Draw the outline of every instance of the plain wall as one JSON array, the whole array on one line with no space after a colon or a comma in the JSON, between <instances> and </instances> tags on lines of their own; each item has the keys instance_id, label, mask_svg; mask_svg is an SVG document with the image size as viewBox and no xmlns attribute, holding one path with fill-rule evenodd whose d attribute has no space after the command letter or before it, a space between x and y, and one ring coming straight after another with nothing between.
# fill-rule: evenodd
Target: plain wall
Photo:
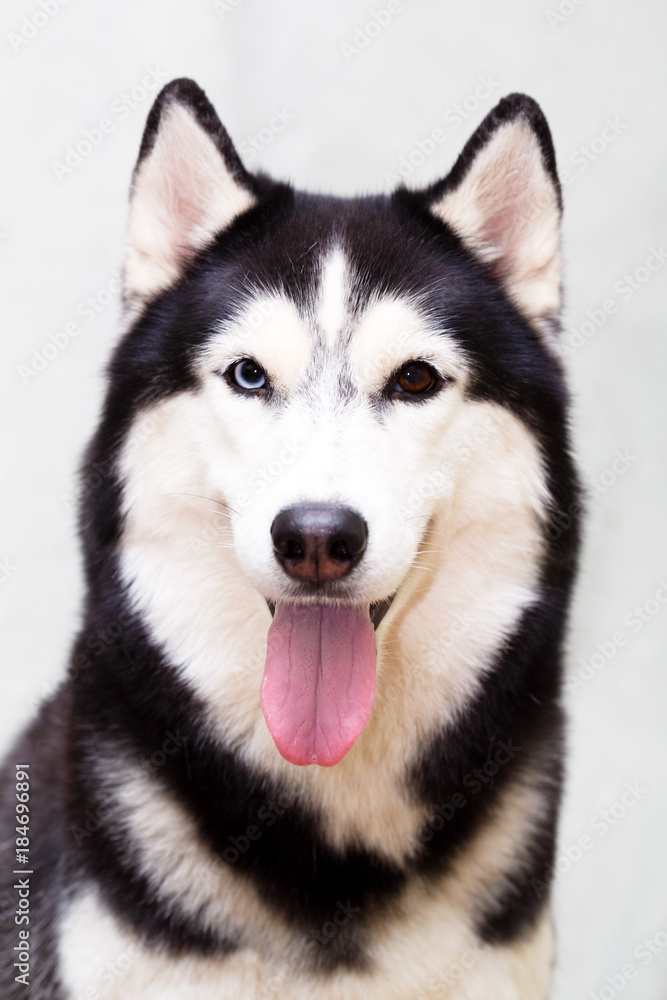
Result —
<instances>
[{"instance_id":1,"label":"plain wall","mask_svg":"<svg viewBox=\"0 0 667 1000\"><path fill-rule=\"evenodd\" d=\"M405 179L421 186L446 174L466 138L501 95L522 90L539 100L551 124L565 189L566 331L577 455L589 495L585 550L569 643L570 694L570 750L555 902L558 948L555 1000L622 994L628 1000L658 1000L666 995L667 869L664 844L667 815L667 742L665 486L665 283L667 260L665 95L667 7L647 0L563 0L559 2L392 2L392 19L365 44L360 31L388 2L231 0L124 0L66 3L11 0L2 7L3 192L0 233L3 329L0 403L4 444L0 552L2 636L0 729L5 746L63 672L79 616L82 588L73 511L76 467L100 409L103 367L114 341L119 307L112 291L122 262L128 184L156 81L191 75L206 89L249 167L262 169L307 188L344 194L388 190L399 166L419 162L420 142L428 153ZM105 118L113 126L68 174L54 165ZM287 123L256 151L251 140L267 127L277 108ZM40 371L38 357L57 334L62 346ZM435 128L445 131L443 142L423 145ZM654 953L635 950L658 933ZM62 337L67 324L77 324L76 336ZM627 783L636 789L620 803ZM631 962L638 975L620 972Z\"/></svg>"}]
</instances>

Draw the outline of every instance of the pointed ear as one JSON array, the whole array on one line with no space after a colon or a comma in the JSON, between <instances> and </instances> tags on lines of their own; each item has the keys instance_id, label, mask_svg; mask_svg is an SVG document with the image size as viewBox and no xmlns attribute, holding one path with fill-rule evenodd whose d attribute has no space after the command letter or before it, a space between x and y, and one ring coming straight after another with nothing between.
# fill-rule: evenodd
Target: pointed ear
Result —
<instances>
[{"instance_id":1,"label":"pointed ear","mask_svg":"<svg viewBox=\"0 0 667 1000\"><path fill-rule=\"evenodd\" d=\"M228 135L203 91L190 79L177 79L165 86L158 96L149 114L132 182L128 242L125 271L125 299L131 310L139 307L176 280L196 252L209 243L237 217L256 203L255 180L245 171Z\"/></svg>"},{"instance_id":2,"label":"pointed ear","mask_svg":"<svg viewBox=\"0 0 667 1000\"><path fill-rule=\"evenodd\" d=\"M430 210L456 232L467 246L491 267L520 311L554 346L560 307L561 266L560 241L561 197L551 136L545 117L536 102L523 94L513 94L504 98L486 118L469 140L449 176L428 192Z\"/></svg>"}]
</instances>

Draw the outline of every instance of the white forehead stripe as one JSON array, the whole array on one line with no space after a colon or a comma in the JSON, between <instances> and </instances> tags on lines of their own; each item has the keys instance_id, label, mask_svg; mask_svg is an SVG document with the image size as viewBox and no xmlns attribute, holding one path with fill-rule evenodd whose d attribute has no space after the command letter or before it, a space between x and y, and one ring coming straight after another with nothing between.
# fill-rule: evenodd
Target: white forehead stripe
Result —
<instances>
[{"instance_id":1,"label":"white forehead stripe","mask_svg":"<svg viewBox=\"0 0 667 1000\"><path fill-rule=\"evenodd\" d=\"M323 261L321 286L317 314L317 320L324 337L326 346L334 347L344 325L346 317L347 291L346 287L347 263L344 253L340 247L335 247Z\"/></svg>"}]
</instances>

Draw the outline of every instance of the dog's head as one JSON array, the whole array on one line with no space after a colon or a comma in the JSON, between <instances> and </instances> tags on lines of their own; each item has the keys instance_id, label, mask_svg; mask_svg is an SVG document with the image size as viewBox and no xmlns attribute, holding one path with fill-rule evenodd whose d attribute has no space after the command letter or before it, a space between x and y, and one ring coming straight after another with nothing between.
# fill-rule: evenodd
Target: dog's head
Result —
<instances>
[{"instance_id":1,"label":"dog's head","mask_svg":"<svg viewBox=\"0 0 667 1000\"><path fill-rule=\"evenodd\" d=\"M536 430L538 408L561 405L555 337L560 294L559 234L560 197L549 130L536 103L518 94L504 99L479 127L447 178L423 191L356 199L311 196L245 170L212 107L196 84L182 79L165 87L151 111L134 175L125 284L128 330L114 357L105 432L123 442L119 462L123 493L123 566L137 602L170 640L175 658L214 657L203 637L212 616L240 635L248 621L264 621L269 641L261 695L264 714L279 751L293 763L335 764L349 750L370 717L375 691L375 631L385 613L427 592L437 569L470 525L486 526L471 554L481 565L497 551L484 538L516 528L516 557L538 564L547 479ZM162 582L170 572L173 606L160 596Z\"/></svg>"}]
</instances>

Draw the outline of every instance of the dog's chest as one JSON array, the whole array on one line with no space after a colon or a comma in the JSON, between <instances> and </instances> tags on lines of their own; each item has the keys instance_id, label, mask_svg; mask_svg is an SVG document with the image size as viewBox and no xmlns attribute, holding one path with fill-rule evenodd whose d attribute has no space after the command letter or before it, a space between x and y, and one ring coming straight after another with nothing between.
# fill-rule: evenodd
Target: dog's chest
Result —
<instances>
[{"instance_id":1,"label":"dog's chest","mask_svg":"<svg viewBox=\"0 0 667 1000\"><path fill-rule=\"evenodd\" d=\"M332 885L331 906L313 923L297 925L287 917L289 882L284 883L286 900L270 903L265 892L239 871L239 859L214 857L198 835L190 814L144 770L127 773L116 793L116 807L124 812L133 863L161 912L171 914L195 935L207 931L230 942L230 949L203 953L193 946L180 950L145 943L129 924L121 923L96 890L83 884L63 917L59 947L66 1000L182 1000L226 1000L255 1000L273 996L287 1000L414 1000L426 996L487 1000L490 995L508 1000L535 1000L546 995L546 978L549 952L548 933L538 931L509 948L483 945L476 930L479 908L488 897L489 880L500 876L500 859L514 855L517 843L525 842L536 806L529 789L514 785L501 796L495 826L483 826L442 875L426 879L414 874L403 883L399 891L376 900L375 905L348 898L344 885ZM263 841L254 829L236 837L236 851L250 851ZM331 962L332 950L346 950L351 962Z\"/></svg>"},{"instance_id":2,"label":"dog's chest","mask_svg":"<svg viewBox=\"0 0 667 1000\"><path fill-rule=\"evenodd\" d=\"M277 997L281 1000L374 1000L415 1000L424 996L447 997L451 1000L486 1000L492 995L500 1000L538 1000L546 996L551 943L549 922L543 920L529 939L509 947L482 945L470 928L467 914L440 893L414 891L375 935L368 965L363 971L346 970L329 974L312 971L301 940L295 940L285 949L269 936L260 947L251 944L221 958L206 958L195 955L170 956L158 949L150 949L120 925L94 893L83 891L74 899L64 920L60 940L61 972L66 1000L88 997L103 1000L248 1000Z\"/></svg>"}]
</instances>

